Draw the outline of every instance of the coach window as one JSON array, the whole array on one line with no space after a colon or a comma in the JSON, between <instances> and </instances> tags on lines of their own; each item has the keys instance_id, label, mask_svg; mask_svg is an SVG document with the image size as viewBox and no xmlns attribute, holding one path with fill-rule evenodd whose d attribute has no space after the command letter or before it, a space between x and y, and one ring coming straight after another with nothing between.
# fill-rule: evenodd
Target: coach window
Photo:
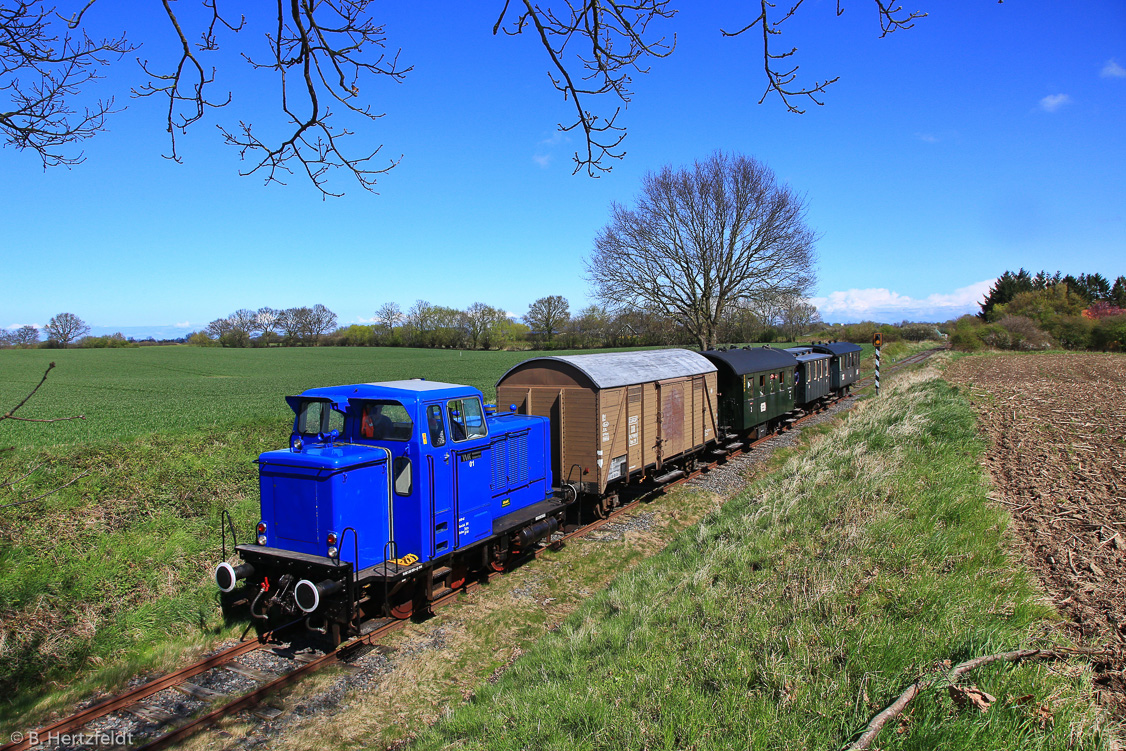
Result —
<instances>
[{"instance_id":1,"label":"coach window","mask_svg":"<svg viewBox=\"0 0 1126 751\"><path fill-rule=\"evenodd\" d=\"M759 383L758 392L757 396L765 396L766 391L765 382L765 375L759 375Z\"/></svg>"},{"instance_id":2,"label":"coach window","mask_svg":"<svg viewBox=\"0 0 1126 751\"><path fill-rule=\"evenodd\" d=\"M451 400L447 404L447 411L453 440L457 442L487 436L487 430L482 409L479 400L475 398Z\"/></svg>"}]
</instances>

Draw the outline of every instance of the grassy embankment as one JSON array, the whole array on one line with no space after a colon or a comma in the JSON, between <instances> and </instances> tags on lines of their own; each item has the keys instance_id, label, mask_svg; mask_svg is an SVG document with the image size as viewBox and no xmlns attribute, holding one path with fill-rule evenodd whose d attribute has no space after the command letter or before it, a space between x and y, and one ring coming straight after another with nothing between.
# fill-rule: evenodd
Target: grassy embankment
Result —
<instances>
[{"instance_id":1,"label":"grassy embankment","mask_svg":"<svg viewBox=\"0 0 1126 751\"><path fill-rule=\"evenodd\" d=\"M898 376L877 400L863 401L840 428L824 434L645 563L624 574L520 658L495 684L483 683L473 698L423 734L414 748L548 749L635 748L840 748L914 679L946 663L1063 638L1050 627L1054 616L1011 551L1008 513L987 501L987 484L977 460L984 448L964 399L930 368ZM957 707L943 685L917 698L900 723L888 727L875 743L879 748L1092 748L1100 745L1088 671L1081 665L996 664L974 671L966 680L998 698L987 712Z\"/></svg>"}]
</instances>

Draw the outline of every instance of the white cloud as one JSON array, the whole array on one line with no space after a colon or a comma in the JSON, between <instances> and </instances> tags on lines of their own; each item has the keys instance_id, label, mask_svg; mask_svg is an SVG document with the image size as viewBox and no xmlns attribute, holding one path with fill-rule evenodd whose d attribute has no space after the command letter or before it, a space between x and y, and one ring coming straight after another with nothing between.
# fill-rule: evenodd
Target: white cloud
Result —
<instances>
[{"instance_id":1,"label":"white cloud","mask_svg":"<svg viewBox=\"0 0 1126 751\"><path fill-rule=\"evenodd\" d=\"M917 133L916 136L919 140L929 143L936 143L940 141L939 137L929 133Z\"/></svg>"},{"instance_id":2,"label":"white cloud","mask_svg":"<svg viewBox=\"0 0 1126 751\"><path fill-rule=\"evenodd\" d=\"M1070 96L1063 93L1043 97L1039 103L1040 108L1047 112L1055 112L1065 105L1069 104L1071 100Z\"/></svg>"},{"instance_id":3,"label":"white cloud","mask_svg":"<svg viewBox=\"0 0 1126 751\"><path fill-rule=\"evenodd\" d=\"M535 154L532 158L535 163L542 168L547 168L551 163L553 159L553 155L549 154Z\"/></svg>"},{"instance_id":4,"label":"white cloud","mask_svg":"<svg viewBox=\"0 0 1126 751\"><path fill-rule=\"evenodd\" d=\"M1123 68L1115 59L1109 59L1104 65L1100 72L1100 76L1106 78L1126 78L1126 68Z\"/></svg>"},{"instance_id":5,"label":"white cloud","mask_svg":"<svg viewBox=\"0 0 1126 751\"><path fill-rule=\"evenodd\" d=\"M832 292L827 297L811 298L825 320L835 322L848 322L872 319L883 322L896 322L903 320L944 321L968 313L977 313L980 303L996 279L988 279L957 289L950 293L935 293L919 300L884 288L854 289Z\"/></svg>"},{"instance_id":6,"label":"white cloud","mask_svg":"<svg viewBox=\"0 0 1126 751\"><path fill-rule=\"evenodd\" d=\"M28 324L16 323L18 324L12 324L7 327L7 329L12 330L17 330L27 325L29 325L39 330L43 330L43 324L34 323Z\"/></svg>"},{"instance_id":7,"label":"white cloud","mask_svg":"<svg viewBox=\"0 0 1126 751\"><path fill-rule=\"evenodd\" d=\"M178 322L173 324L173 327L178 328L187 328L191 327L191 324L188 320L183 322Z\"/></svg>"}]
</instances>

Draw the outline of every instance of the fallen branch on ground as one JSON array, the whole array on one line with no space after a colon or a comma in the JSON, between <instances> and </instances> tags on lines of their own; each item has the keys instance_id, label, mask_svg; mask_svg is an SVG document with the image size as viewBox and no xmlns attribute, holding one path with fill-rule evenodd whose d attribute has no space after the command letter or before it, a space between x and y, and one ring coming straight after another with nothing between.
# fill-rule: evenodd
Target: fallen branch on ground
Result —
<instances>
[{"instance_id":1,"label":"fallen branch on ground","mask_svg":"<svg viewBox=\"0 0 1126 751\"><path fill-rule=\"evenodd\" d=\"M1064 659L1075 656L1109 656L1122 655L1122 650L1113 648L1090 649L1082 648L1057 648L1055 649L1027 649L978 657L959 664L943 676L925 677L918 680L910 686L890 705L873 718L864 732L856 741L846 747L844 751L861 751L869 748L882 728L891 720L899 716L910 702L919 694L931 687L943 677L951 684L964 674L978 667L997 661L1014 662L1032 659Z\"/></svg>"}]
</instances>

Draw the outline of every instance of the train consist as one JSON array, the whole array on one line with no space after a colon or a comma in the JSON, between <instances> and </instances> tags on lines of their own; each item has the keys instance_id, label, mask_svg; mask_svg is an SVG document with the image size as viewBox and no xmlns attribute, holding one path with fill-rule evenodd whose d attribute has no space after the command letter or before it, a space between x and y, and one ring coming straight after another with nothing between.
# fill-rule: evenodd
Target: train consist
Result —
<instances>
[{"instance_id":1,"label":"train consist","mask_svg":"<svg viewBox=\"0 0 1126 751\"><path fill-rule=\"evenodd\" d=\"M486 404L481 392L471 387L419 379L310 389L286 400L296 415L289 446L258 457L261 509L253 543L235 545L241 563L220 562L214 580L229 601L246 600L253 618L273 626L298 621L339 643L377 616L407 617L487 570L502 571L568 526L611 512L629 485L667 483L692 471L705 458L723 455L848 392L859 376L860 346L843 343L818 344L784 350L767 347L710 350L700 353L679 349L532 358L509 370L496 384L498 410Z\"/></svg>"}]
</instances>

